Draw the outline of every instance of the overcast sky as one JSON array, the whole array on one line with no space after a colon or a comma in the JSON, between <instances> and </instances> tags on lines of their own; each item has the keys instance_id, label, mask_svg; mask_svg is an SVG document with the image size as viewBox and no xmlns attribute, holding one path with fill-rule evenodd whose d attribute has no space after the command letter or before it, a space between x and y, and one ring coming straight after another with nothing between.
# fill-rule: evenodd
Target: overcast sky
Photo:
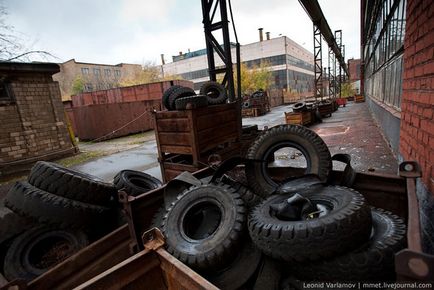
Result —
<instances>
[{"instance_id":1,"label":"overcast sky","mask_svg":"<svg viewBox=\"0 0 434 290\"><path fill-rule=\"evenodd\" d=\"M2 0L9 13L6 21L18 31L32 49L48 51L59 58L56 62L66 61L74 57L76 61L113 64L122 62L142 64L149 61L160 64L160 54L165 54L166 61L171 61L171 56L183 52L205 48L200 0L47 0ZM258 41L258 28L263 26L264 32L269 31L272 38L280 35L286 35L310 51L313 52L313 30L311 21L297 0L269 0L265 1L249 0L232 0L234 19L240 44L246 44ZM360 0L318 0L332 30L343 29L343 43L346 47L346 58L359 58L360 44L359 38L360 32ZM327 55L323 49L323 59Z\"/></svg>"}]
</instances>

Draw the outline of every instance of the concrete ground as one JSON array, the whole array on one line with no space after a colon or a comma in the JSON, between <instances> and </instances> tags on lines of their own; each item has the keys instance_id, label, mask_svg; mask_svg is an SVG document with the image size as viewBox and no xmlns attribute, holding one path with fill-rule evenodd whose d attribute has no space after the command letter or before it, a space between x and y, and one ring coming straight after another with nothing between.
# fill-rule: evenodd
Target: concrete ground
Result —
<instances>
[{"instance_id":1,"label":"concrete ground","mask_svg":"<svg viewBox=\"0 0 434 290\"><path fill-rule=\"evenodd\" d=\"M332 155L336 153L349 153L352 157L352 164L355 169L362 172L371 171L395 174L397 173L398 164L389 147L382 136L378 127L372 118L365 103L355 103L349 102L346 107L340 107L330 118L326 118L321 122L310 127L320 135L328 146ZM124 169L132 169L146 172L160 179L161 174L158 162L158 152L153 131L142 134L96 143L80 143L80 151L103 151L108 155L72 167L73 168L99 177L110 182L116 173ZM263 116L243 119L243 125L256 124L261 129L265 126L271 127L285 122L284 113L292 110L290 104L273 108L271 112ZM6 193L11 184L0 186L0 200ZM336 164L339 169L339 164Z\"/></svg>"}]
</instances>

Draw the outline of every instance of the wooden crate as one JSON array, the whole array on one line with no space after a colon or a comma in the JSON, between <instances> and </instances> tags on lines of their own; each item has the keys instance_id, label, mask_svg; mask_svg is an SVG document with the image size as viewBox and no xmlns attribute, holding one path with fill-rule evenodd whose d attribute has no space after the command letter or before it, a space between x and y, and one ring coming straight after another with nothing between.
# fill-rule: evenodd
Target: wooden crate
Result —
<instances>
[{"instance_id":1,"label":"wooden crate","mask_svg":"<svg viewBox=\"0 0 434 290\"><path fill-rule=\"evenodd\" d=\"M242 117L256 117L262 115L259 113L261 113L259 108L243 108L242 111Z\"/></svg>"},{"instance_id":2,"label":"wooden crate","mask_svg":"<svg viewBox=\"0 0 434 290\"><path fill-rule=\"evenodd\" d=\"M202 163L206 162L209 155L217 151L229 148L233 148L233 144L239 143L241 134L240 103L236 103L226 104L181 111L161 111L155 113L155 132L159 155L159 160L163 178L166 179L171 179L176 172L189 171L193 172L200 168ZM184 162L172 161L174 155L184 156L187 161ZM166 178L166 170L169 172Z\"/></svg>"},{"instance_id":3,"label":"wooden crate","mask_svg":"<svg viewBox=\"0 0 434 290\"><path fill-rule=\"evenodd\" d=\"M322 117L330 117L332 115L333 109L333 103L329 102L331 103L323 103L318 105L318 109L321 116Z\"/></svg>"},{"instance_id":4,"label":"wooden crate","mask_svg":"<svg viewBox=\"0 0 434 290\"><path fill-rule=\"evenodd\" d=\"M312 123L312 115L310 111L304 111L302 112L285 112L286 125L287 124L306 125L308 125Z\"/></svg>"},{"instance_id":5,"label":"wooden crate","mask_svg":"<svg viewBox=\"0 0 434 290\"><path fill-rule=\"evenodd\" d=\"M355 97L355 101L356 103L365 102L365 100L364 95L356 95Z\"/></svg>"}]
</instances>

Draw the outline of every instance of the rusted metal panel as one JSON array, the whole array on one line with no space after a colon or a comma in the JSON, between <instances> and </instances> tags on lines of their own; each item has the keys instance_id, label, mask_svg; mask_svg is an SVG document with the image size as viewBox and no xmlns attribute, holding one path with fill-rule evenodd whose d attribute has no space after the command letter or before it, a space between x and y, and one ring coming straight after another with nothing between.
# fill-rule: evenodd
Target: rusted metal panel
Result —
<instances>
[{"instance_id":1,"label":"rusted metal panel","mask_svg":"<svg viewBox=\"0 0 434 290\"><path fill-rule=\"evenodd\" d=\"M73 112L76 128L76 133L81 140L93 140L107 136L103 139L108 139L153 129L154 125L152 114L152 110L159 110L161 107L160 101L142 101L108 104L104 104L88 106L73 107Z\"/></svg>"}]
</instances>

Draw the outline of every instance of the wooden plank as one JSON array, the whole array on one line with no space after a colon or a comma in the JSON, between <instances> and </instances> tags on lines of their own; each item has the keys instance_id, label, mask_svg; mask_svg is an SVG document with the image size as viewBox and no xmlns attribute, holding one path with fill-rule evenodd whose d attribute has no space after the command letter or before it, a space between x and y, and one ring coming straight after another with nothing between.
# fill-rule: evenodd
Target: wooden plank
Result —
<instances>
[{"instance_id":1,"label":"wooden plank","mask_svg":"<svg viewBox=\"0 0 434 290\"><path fill-rule=\"evenodd\" d=\"M226 110L228 111L224 111L214 114L216 115L208 115L198 116L197 119L197 131L200 131L211 128L215 128L221 125L222 124L234 121L237 119L236 112L235 110Z\"/></svg>"},{"instance_id":2,"label":"wooden plank","mask_svg":"<svg viewBox=\"0 0 434 290\"><path fill-rule=\"evenodd\" d=\"M188 111L159 111L155 113L156 115L156 119L166 119L183 118L187 118Z\"/></svg>"},{"instance_id":3,"label":"wooden plank","mask_svg":"<svg viewBox=\"0 0 434 290\"><path fill-rule=\"evenodd\" d=\"M191 136L189 133L185 132L159 132L158 135L159 142L160 146L174 145L179 146L191 146L191 139L190 141ZM169 151L165 151L163 152L167 152ZM171 153L175 153L177 152L173 152Z\"/></svg>"},{"instance_id":4,"label":"wooden plank","mask_svg":"<svg viewBox=\"0 0 434 290\"><path fill-rule=\"evenodd\" d=\"M223 143L238 139L237 138L238 134L237 122L233 121L226 124L221 124L218 129L214 128L204 130L198 133L198 138L201 149L201 153L205 151L211 146L211 148Z\"/></svg>"},{"instance_id":5,"label":"wooden plank","mask_svg":"<svg viewBox=\"0 0 434 290\"><path fill-rule=\"evenodd\" d=\"M185 146L167 145L161 145L160 147L160 151L163 152L168 153L187 154L192 154L192 148L189 146ZM164 157L163 158L164 160Z\"/></svg>"},{"instance_id":6,"label":"wooden plank","mask_svg":"<svg viewBox=\"0 0 434 290\"><path fill-rule=\"evenodd\" d=\"M215 114L222 111L225 111L238 108L237 107L237 103L231 103L229 104L215 105L202 108L196 110L197 116L210 115Z\"/></svg>"},{"instance_id":7,"label":"wooden plank","mask_svg":"<svg viewBox=\"0 0 434 290\"><path fill-rule=\"evenodd\" d=\"M128 226L125 225L87 247L78 252L69 258L30 282L28 289L70 289L92 277L102 272L130 256L128 244L130 236Z\"/></svg>"},{"instance_id":8,"label":"wooden plank","mask_svg":"<svg viewBox=\"0 0 434 290\"><path fill-rule=\"evenodd\" d=\"M187 266L175 258L162 248L156 250L159 255L161 263L161 267L168 283L168 289L197 290L218 290L218 288L216 287L201 276L195 272Z\"/></svg>"},{"instance_id":9,"label":"wooden plank","mask_svg":"<svg viewBox=\"0 0 434 290\"><path fill-rule=\"evenodd\" d=\"M173 119L157 119L157 123L156 124L159 132L189 132L191 129L190 123L189 123L187 118L177 118Z\"/></svg>"}]
</instances>

